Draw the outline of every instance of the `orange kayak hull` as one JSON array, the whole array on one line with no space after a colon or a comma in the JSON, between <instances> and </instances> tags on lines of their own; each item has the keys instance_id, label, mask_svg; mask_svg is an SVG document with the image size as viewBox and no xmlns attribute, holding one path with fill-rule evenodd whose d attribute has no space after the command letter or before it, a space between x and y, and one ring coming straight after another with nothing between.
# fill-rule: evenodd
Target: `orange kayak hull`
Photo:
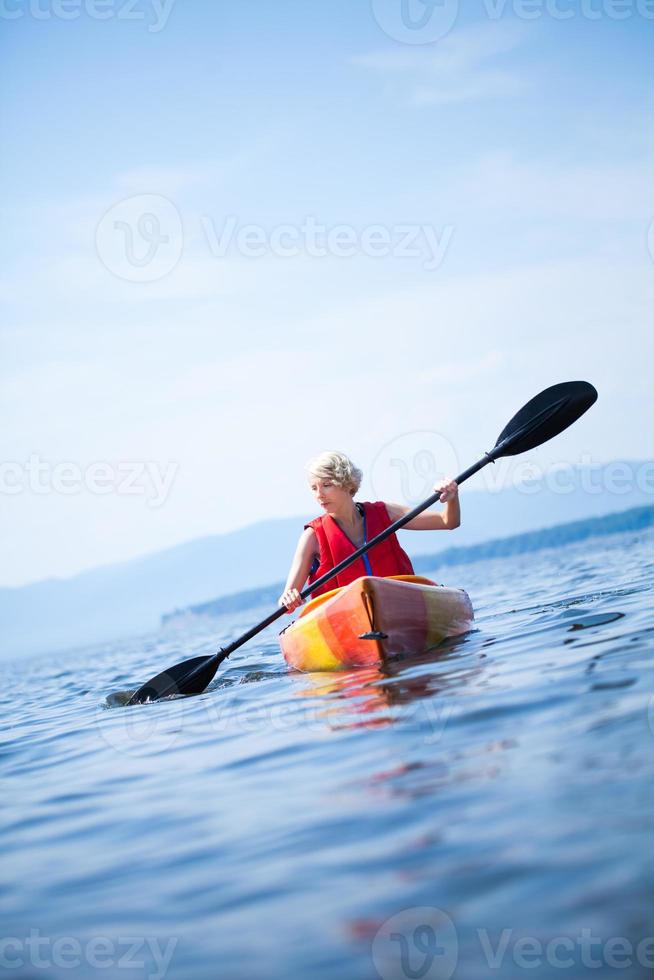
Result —
<instances>
[{"instance_id":1,"label":"orange kayak hull","mask_svg":"<svg viewBox=\"0 0 654 980\"><path fill-rule=\"evenodd\" d=\"M290 666L301 671L327 671L379 664L392 654L419 653L429 649L448 637L466 632L471 628L474 617L471 601L465 591L438 586L430 580L420 576L371 577L367 576L308 602L297 619L280 634L280 644L283 655Z\"/></svg>"}]
</instances>

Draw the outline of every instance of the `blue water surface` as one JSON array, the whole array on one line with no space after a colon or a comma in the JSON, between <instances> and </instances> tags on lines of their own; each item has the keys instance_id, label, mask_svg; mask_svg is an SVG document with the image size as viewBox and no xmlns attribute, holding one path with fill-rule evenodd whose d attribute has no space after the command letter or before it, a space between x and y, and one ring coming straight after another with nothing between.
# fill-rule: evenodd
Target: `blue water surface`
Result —
<instances>
[{"instance_id":1,"label":"blue water surface","mask_svg":"<svg viewBox=\"0 0 654 980\"><path fill-rule=\"evenodd\" d=\"M234 654L202 696L128 708L109 705L109 694L134 687L174 662L212 651L271 611L266 607L221 619L191 620L153 635L78 651L3 665L0 699L3 780L0 901L3 973L24 978L309 978L395 978L654 977L654 531L594 539L567 547L436 571L439 581L468 590L476 610L476 630L433 651L378 668L309 676L288 671L280 655L274 627Z\"/></svg>"}]
</instances>

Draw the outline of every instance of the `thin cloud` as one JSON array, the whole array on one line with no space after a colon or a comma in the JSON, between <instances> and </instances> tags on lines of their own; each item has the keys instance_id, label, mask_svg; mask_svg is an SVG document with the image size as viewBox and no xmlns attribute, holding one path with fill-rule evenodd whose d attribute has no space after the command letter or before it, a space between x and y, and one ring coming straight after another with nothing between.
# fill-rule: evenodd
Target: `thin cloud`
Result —
<instances>
[{"instance_id":1,"label":"thin cloud","mask_svg":"<svg viewBox=\"0 0 654 980\"><path fill-rule=\"evenodd\" d=\"M654 206L649 208L653 155L649 153L641 159L618 164L600 161L569 164L549 159L545 162L521 159L509 150L484 154L455 176L447 188L448 200L462 203L477 216L484 214L519 217L522 222L529 218L565 219L570 223L588 221L616 222L641 221L644 227L654 216ZM458 209L459 217L464 209Z\"/></svg>"},{"instance_id":2,"label":"thin cloud","mask_svg":"<svg viewBox=\"0 0 654 980\"><path fill-rule=\"evenodd\" d=\"M416 376L416 381L421 384L436 384L440 386L467 383L498 372L506 367L507 357L505 353L497 350L491 350L477 358L469 357L444 361L431 367L427 370L419 372Z\"/></svg>"},{"instance_id":3,"label":"thin cloud","mask_svg":"<svg viewBox=\"0 0 654 980\"><path fill-rule=\"evenodd\" d=\"M117 174L115 180L116 185L120 192L128 194L155 193L172 196L193 188L209 188L221 186L224 180L235 169L225 162L218 162L193 167L162 167L145 165Z\"/></svg>"},{"instance_id":4,"label":"thin cloud","mask_svg":"<svg viewBox=\"0 0 654 980\"><path fill-rule=\"evenodd\" d=\"M452 33L436 45L418 49L395 48L356 56L352 61L356 65L405 80L408 87L407 97L416 104L443 104L463 102L517 94L524 88L524 79L513 70L497 66L496 61L500 56L510 54L521 45L526 35L525 26L512 23L482 24Z\"/></svg>"}]
</instances>

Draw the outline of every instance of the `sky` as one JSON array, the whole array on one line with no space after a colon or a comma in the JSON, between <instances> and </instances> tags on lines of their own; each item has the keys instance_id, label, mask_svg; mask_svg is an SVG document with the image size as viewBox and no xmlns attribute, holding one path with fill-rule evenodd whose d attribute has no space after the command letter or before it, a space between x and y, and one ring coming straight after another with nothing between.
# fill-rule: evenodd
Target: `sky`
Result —
<instances>
[{"instance_id":1,"label":"sky","mask_svg":"<svg viewBox=\"0 0 654 980\"><path fill-rule=\"evenodd\" d=\"M507 420L539 390L562 380L588 379L600 392L598 404L572 429L528 456L539 467L653 457L651 375L654 297L654 84L654 0L470 0L267 0L2 0L0 4L1 236L0 251L2 447L0 453L0 531L4 547L0 586L59 577L270 518L313 513L303 469L308 459L328 447L347 451L364 470L363 499L399 499L405 476L455 476L491 448ZM507 484L521 475L518 461L500 471ZM488 488L481 473L465 491Z\"/></svg>"}]
</instances>

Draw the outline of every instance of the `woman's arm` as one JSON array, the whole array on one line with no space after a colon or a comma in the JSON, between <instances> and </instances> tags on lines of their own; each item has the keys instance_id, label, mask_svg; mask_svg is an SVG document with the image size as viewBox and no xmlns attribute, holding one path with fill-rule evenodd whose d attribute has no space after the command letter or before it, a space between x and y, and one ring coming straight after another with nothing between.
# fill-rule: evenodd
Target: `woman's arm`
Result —
<instances>
[{"instance_id":1,"label":"woman's arm","mask_svg":"<svg viewBox=\"0 0 654 980\"><path fill-rule=\"evenodd\" d=\"M299 592L303 587L308 577L313 562L318 550L317 539L313 528L306 528L300 537L291 565L283 593L279 600L279 605L286 606L287 612L292 612L304 602L300 597Z\"/></svg>"},{"instance_id":2,"label":"woman's arm","mask_svg":"<svg viewBox=\"0 0 654 980\"><path fill-rule=\"evenodd\" d=\"M404 529L413 530L430 530L441 529L450 530L460 526L461 520L458 492L458 486L455 481L444 481L434 486L434 491L441 491L441 503L445 504L444 509L438 513L427 511L420 514L403 527ZM409 512L412 508L399 504L387 503L386 506L390 519L394 522Z\"/></svg>"}]
</instances>

